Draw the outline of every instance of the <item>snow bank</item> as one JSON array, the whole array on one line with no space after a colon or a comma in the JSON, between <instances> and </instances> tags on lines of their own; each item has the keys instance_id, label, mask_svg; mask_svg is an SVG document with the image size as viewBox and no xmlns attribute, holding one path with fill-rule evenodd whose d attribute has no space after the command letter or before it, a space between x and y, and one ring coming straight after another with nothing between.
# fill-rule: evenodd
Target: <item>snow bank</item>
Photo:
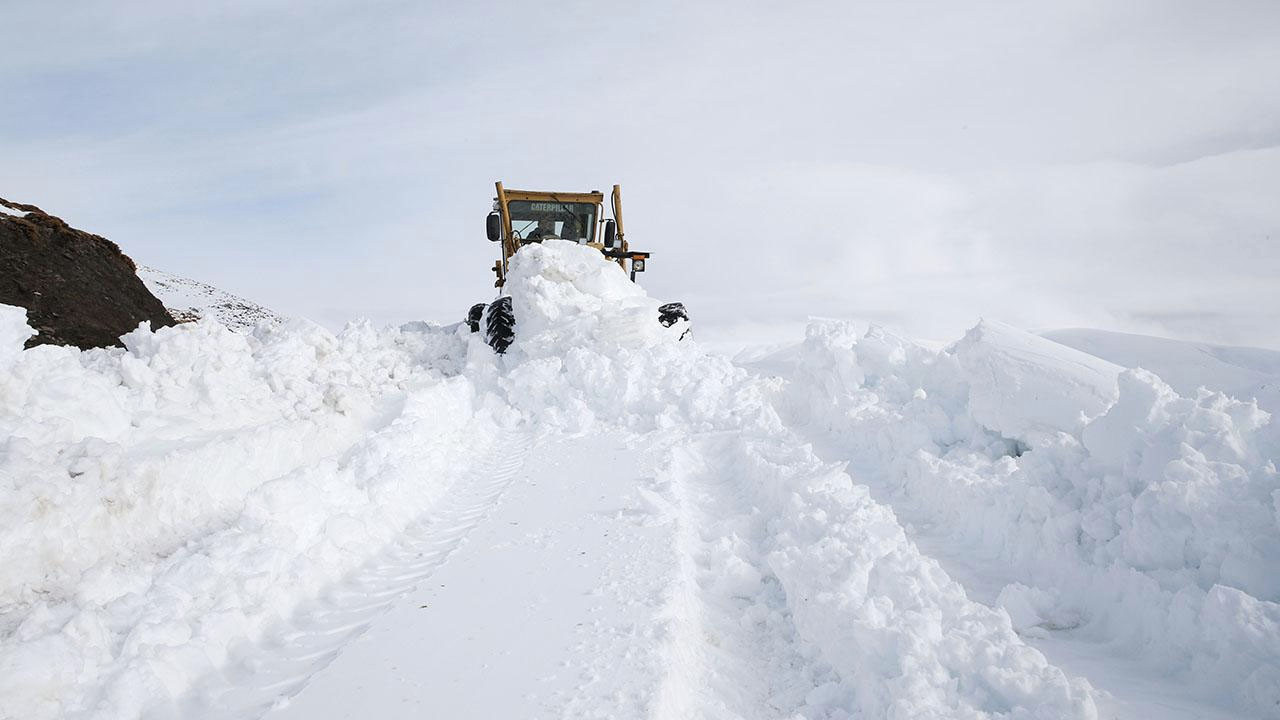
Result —
<instances>
[{"instance_id":1,"label":"snow bank","mask_svg":"<svg viewBox=\"0 0 1280 720\"><path fill-rule=\"evenodd\" d=\"M151 702L182 692L193 677L216 668L231 643L256 633L384 544L445 489L478 437L473 388L458 374L465 345L455 330L404 332L354 324L337 336L306 322L244 336L209 320L125 336L126 349L85 351L47 345L16 354L22 338L9 308L0 308L9 366L0 377L0 548L7 565L0 577L0 717L138 717Z\"/></svg>"},{"instance_id":2,"label":"snow bank","mask_svg":"<svg viewBox=\"0 0 1280 720\"><path fill-rule=\"evenodd\" d=\"M1113 557L1141 570L1187 576L1176 584L1194 584L1207 588L1217 584L1232 585L1260 598L1280 601L1280 528L1275 519L1274 494L1280 487L1273 462L1275 448L1260 448L1258 431L1270 421L1270 416L1253 405L1202 390L1195 398L1182 398L1155 376L1137 369L1121 375L1121 399L1107 414L1084 429L1081 439L1102 478L1092 514L1097 516L1093 536ZM1108 516L1115 526L1104 525Z\"/></svg>"},{"instance_id":3,"label":"snow bank","mask_svg":"<svg viewBox=\"0 0 1280 720\"><path fill-rule=\"evenodd\" d=\"M785 589L788 610L802 639L816 649L838 678L808 693L797 717L847 717L838 711L861 712L860 717L911 718L1095 718L1096 712L1088 683L1071 679L1017 637L1005 613L968 600L963 589L909 541L892 511L872 500L865 486L857 485L841 468L820 462L809 447L772 433L747 439L736 433L696 442L677 450L668 472L691 482L736 485L751 513L766 518L762 567L744 570L741 561L720 566L717 582L737 586L737 595L748 596L770 575ZM759 605L742 610L741 623L759 622Z\"/></svg>"},{"instance_id":4,"label":"snow bank","mask_svg":"<svg viewBox=\"0 0 1280 720\"><path fill-rule=\"evenodd\" d=\"M897 509L945 536L956 553L1001 561L1016 580L999 595L1021 633L1034 634L1063 630L1116 642L1159 672L1179 676L1205 698L1255 716L1280 718L1280 481L1274 462L1280 447L1270 416L1254 404L1204 390L1185 398L1149 372L1119 368L1008 327L984 322L955 346L937 353L875 328L859 336L845 323L811 328L787 390L778 398L785 415L820 432L850 457L856 468L886 486Z\"/></svg>"}]
</instances>

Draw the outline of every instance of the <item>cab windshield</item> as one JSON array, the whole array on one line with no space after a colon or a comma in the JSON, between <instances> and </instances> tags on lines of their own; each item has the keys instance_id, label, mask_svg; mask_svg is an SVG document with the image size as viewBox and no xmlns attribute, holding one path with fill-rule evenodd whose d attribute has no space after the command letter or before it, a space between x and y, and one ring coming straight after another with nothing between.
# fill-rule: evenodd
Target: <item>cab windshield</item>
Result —
<instances>
[{"instance_id":1,"label":"cab windshield","mask_svg":"<svg viewBox=\"0 0 1280 720\"><path fill-rule=\"evenodd\" d=\"M582 243L592 242L594 234L597 206L591 203L575 203L550 200L512 200L507 203L513 231L517 236L525 240L539 240L551 237Z\"/></svg>"}]
</instances>

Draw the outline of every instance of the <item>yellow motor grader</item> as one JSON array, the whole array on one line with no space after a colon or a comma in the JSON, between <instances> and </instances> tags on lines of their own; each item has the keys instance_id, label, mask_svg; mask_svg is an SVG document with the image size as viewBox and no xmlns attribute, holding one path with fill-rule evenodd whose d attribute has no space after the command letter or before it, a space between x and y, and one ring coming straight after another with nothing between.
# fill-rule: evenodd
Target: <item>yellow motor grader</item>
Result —
<instances>
[{"instance_id":1,"label":"yellow motor grader","mask_svg":"<svg viewBox=\"0 0 1280 720\"><path fill-rule=\"evenodd\" d=\"M610 197L611 218L604 218L604 193L598 191L582 192L556 192L507 189L498 181L492 210L486 218L486 230L489 241L501 243L501 256L492 268L496 276L495 286L501 290L505 283L510 260L522 247L548 239L557 239L575 242L597 249L605 256L617 262L634 283L637 273L642 272L651 253L630 250L623 228L620 185L614 185ZM509 296L502 295L492 303L477 303L469 309L466 321L472 332L479 332L483 324L487 343L498 353L504 353L513 340L515 320ZM689 317L682 303L674 302L660 306L658 321L667 328Z\"/></svg>"}]
</instances>

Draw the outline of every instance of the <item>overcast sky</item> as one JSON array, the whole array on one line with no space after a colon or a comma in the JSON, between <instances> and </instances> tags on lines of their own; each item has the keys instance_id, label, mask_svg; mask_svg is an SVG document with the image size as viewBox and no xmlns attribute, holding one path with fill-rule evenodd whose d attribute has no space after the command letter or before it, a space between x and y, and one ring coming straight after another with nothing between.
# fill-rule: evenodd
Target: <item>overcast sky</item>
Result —
<instances>
[{"instance_id":1,"label":"overcast sky","mask_svg":"<svg viewBox=\"0 0 1280 720\"><path fill-rule=\"evenodd\" d=\"M27 202L116 241L135 259L336 327L351 319L456 321L473 302L491 298L493 248L481 229L498 178L517 188L587 190L623 184L628 235L634 247L655 253L643 281L657 297L686 300L701 337L725 342L799 338L807 315L867 318L931 339L952 339L983 315L1031 328L1088 326L1280 349L1280 2L789 2L785 3L101 2L0 2L6 37L0 44L0 197Z\"/></svg>"}]
</instances>

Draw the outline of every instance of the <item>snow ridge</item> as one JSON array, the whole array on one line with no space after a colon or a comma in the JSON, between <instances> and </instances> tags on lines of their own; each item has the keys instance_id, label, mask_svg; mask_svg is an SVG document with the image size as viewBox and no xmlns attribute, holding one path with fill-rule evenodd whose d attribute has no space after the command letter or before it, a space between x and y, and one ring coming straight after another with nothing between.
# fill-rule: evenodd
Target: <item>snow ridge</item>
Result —
<instances>
[{"instance_id":1,"label":"snow ridge","mask_svg":"<svg viewBox=\"0 0 1280 720\"><path fill-rule=\"evenodd\" d=\"M450 332L403 334L356 324L337 337L306 323L244 336L205 320L156 331L142 329L125 337L126 349L91 350L46 346L22 352L0 376L3 471L0 475L0 551L11 560L0 589L0 717L138 717L158 699L183 692L194 679L225 661L228 642L258 633L275 618L341 575L389 540L441 493L466 446L471 391L448 359L459 340ZM435 445L405 442L425 428L442 440Z\"/></svg>"},{"instance_id":2,"label":"snow ridge","mask_svg":"<svg viewBox=\"0 0 1280 720\"><path fill-rule=\"evenodd\" d=\"M811 325L792 380L779 400L784 413L883 490L883 498L957 554L998 561L1009 573L998 599L1022 634L1041 638L1058 631L1120 645L1154 672L1177 677L1206 701L1260 717L1280 718L1280 516L1276 512L1280 483L1274 460L1280 452L1275 424L1257 405L1205 390L1184 398L1148 371L1124 370L1006 326L985 323L952 348L936 353L875 327L864 333L839 322Z\"/></svg>"}]
</instances>

